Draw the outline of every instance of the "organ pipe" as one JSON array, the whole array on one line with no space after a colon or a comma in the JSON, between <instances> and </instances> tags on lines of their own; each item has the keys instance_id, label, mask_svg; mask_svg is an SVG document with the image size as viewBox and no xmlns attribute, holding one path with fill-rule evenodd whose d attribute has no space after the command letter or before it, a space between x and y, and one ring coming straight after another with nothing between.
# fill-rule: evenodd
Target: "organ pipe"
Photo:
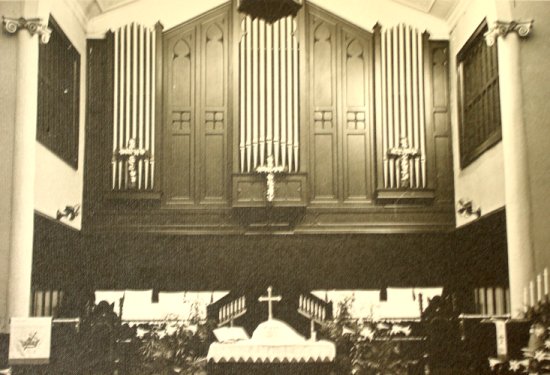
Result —
<instances>
[{"instance_id":1,"label":"organ pipe","mask_svg":"<svg viewBox=\"0 0 550 375\"><path fill-rule=\"evenodd\" d=\"M154 129L155 97L154 93L155 85L155 30L134 23L121 27L113 32L114 41L113 128L113 157L112 161L111 186L113 190L125 190L129 189L144 190L152 189L154 185ZM135 157L135 164L129 161L131 156Z\"/></svg>"},{"instance_id":2,"label":"organ pipe","mask_svg":"<svg viewBox=\"0 0 550 375\"><path fill-rule=\"evenodd\" d=\"M425 109L424 72L425 60L423 44L423 33L407 25L400 24L394 27L380 31L380 55L381 73L379 78L381 109L382 113L379 117L382 142L382 162L384 187L388 189L403 188L401 184L403 177L401 169L402 165L407 166L405 170L409 176L407 188L418 189L426 188L426 149L425 134L426 118ZM395 150L405 151L409 153L406 163L401 164L400 157L395 157Z\"/></svg>"},{"instance_id":3,"label":"organ pipe","mask_svg":"<svg viewBox=\"0 0 550 375\"><path fill-rule=\"evenodd\" d=\"M284 18L272 24L257 19L253 20L245 16L239 48L239 86L240 114L239 125L240 171L244 173L253 171L266 162L268 156L272 155L276 166L286 167L289 172L298 172L299 137L299 46L295 30L296 20L292 17Z\"/></svg>"}]
</instances>

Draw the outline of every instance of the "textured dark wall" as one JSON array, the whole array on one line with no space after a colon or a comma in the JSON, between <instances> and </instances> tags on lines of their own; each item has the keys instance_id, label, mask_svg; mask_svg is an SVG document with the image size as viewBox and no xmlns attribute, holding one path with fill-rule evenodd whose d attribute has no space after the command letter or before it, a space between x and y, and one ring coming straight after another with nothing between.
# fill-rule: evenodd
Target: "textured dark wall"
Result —
<instances>
[{"instance_id":1,"label":"textured dark wall","mask_svg":"<svg viewBox=\"0 0 550 375\"><path fill-rule=\"evenodd\" d=\"M460 293L466 304L470 303L474 287L508 286L508 276L504 211L500 211L453 233L412 235L381 234L373 235L320 235L196 236L135 234L119 235L83 235L54 221L37 216L33 268L33 286L37 288L58 288L79 294L84 298L96 289L106 289L205 290L259 291L271 285L280 290L343 289L369 289L390 286L444 286Z\"/></svg>"}]
</instances>

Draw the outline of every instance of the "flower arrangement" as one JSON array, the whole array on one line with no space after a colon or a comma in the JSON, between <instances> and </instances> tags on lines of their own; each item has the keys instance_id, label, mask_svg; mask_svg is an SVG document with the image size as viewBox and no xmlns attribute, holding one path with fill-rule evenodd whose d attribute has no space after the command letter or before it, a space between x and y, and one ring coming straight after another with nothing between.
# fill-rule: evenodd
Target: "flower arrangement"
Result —
<instances>
[{"instance_id":1,"label":"flower arrangement","mask_svg":"<svg viewBox=\"0 0 550 375\"><path fill-rule=\"evenodd\" d=\"M213 340L213 323L200 318L197 313L186 321L177 320L169 317L159 325L143 325L137 328L136 335L138 342L138 353L143 368L150 374L170 374L192 375L205 374L207 352L210 344Z\"/></svg>"},{"instance_id":2,"label":"flower arrangement","mask_svg":"<svg viewBox=\"0 0 550 375\"><path fill-rule=\"evenodd\" d=\"M526 311L524 318L532 322L532 324L529 332L530 336L527 347L523 349L524 357L521 359L511 359L489 358L489 365L493 373L499 374L535 374L539 375L550 374L550 301L542 301L537 304Z\"/></svg>"},{"instance_id":3,"label":"flower arrangement","mask_svg":"<svg viewBox=\"0 0 550 375\"><path fill-rule=\"evenodd\" d=\"M334 320L324 326L321 331L322 335L335 342L337 350L335 365L337 373L341 375L391 375L406 374L409 367L420 362L422 355L415 357L405 352L399 339L411 335L411 326L374 321L369 319L352 319L350 312L353 300L347 299L339 304L339 313Z\"/></svg>"}]
</instances>

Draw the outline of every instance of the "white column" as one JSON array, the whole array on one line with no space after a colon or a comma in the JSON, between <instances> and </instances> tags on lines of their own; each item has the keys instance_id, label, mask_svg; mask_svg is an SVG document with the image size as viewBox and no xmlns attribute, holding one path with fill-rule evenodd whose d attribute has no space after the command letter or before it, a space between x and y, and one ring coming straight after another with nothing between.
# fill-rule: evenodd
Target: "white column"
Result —
<instances>
[{"instance_id":1,"label":"white column","mask_svg":"<svg viewBox=\"0 0 550 375\"><path fill-rule=\"evenodd\" d=\"M497 22L487 35L487 41L490 46L498 38L498 53L501 112L502 136L504 159L505 197L507 228L508 256L509 275L512 316L516 316L523 311L523 291L535 274L535 262L531 234L531 205L525 127L523 121L522 91L520 65L520 54L519 37L527 36L531 27L531 23Z\"/></svg>"},{"instance_id":2,"label":"white column","mask_svg":"<svg viewBox=\"0 0 550 375\"><path fill-rule=\"evenodd\" d=\"M6 30L14 35L17 40L17 58L16 77L15 130L13 168L12 210L11 214L10 253L8 291L8 317L22 317L29 316L31 303L31 279L33 246L34 212L35 151L37 116L38 75L38 52L39 38L47 41L49 34L43 29L39 20L27 18L27 21L18 21L17 25L13 22L5 21Z\"/></svg>"}]
</instances>

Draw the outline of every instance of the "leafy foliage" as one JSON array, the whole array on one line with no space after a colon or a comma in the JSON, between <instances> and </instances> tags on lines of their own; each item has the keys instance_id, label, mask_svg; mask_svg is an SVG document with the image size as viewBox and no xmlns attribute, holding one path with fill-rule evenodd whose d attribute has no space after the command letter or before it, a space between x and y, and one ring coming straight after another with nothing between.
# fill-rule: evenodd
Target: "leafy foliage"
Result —
<instances>
[{"instance_id":1,"label":"leafy foliage","mask_svg":"<svg viewBox=\"0 0 550 375\"><path fill-rule=\"evenodd\" d=\"M328 323L321 331L322 335L335 342L337 350L335 365L337 373L341 375L393 375L406 374L409 365L419 362L420 358L412 358L402 350L402 344L398 338L410 335L410 327L367 320L353 319L350 313L353 299L347 299L339 304L339 313L332 322Z\"/></svg>"},{"instance_id":2,"label":"leafy foliage","mask_svg":"<svg viewBox=\"0 0 550 375\"><path fill-rule=\"evenodd\" d=\"M524 359L511 359L509 360L497 358L489 358L489 364L493 373L498 374L518 374L522 373L535 374L550 374L550 301L541 301L534 306L528 308L523 317L532 322L529 341L523 351L524 355Z\"/></svg>"},{"instance_id":3,"label":"leafy foliage","mask_svg":"<svg viewBox=\"0 0 550 375\"><path fill-rule=\"evenodd\" d=\"M172 320L168 320L159 325L146 325L137 328L138 351L143 368L150 374L161 374L165 369L169 369L178 374L187 375L204 373L206 365L206 357L210 343L213 341L213 323L209 321L203 321L196 315L186 322Z\"/></svg>"}]
</instances>

